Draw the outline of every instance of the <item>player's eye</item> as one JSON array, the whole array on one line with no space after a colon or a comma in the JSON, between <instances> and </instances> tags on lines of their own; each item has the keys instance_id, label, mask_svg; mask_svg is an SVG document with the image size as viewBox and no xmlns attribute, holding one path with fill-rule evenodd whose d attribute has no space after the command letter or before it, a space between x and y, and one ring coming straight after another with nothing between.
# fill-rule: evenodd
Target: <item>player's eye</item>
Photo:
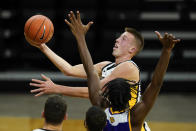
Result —
<instances>
[{"instance_id":1,"label":"player's eye","mask_svg":"<svg viewBox=\"0 0 196 131\"><path fill-rule=\"evenodd\" d=\"M125 40L125 38L126 37L122 36L122 40Z\"/></svg>"}]
</instances>

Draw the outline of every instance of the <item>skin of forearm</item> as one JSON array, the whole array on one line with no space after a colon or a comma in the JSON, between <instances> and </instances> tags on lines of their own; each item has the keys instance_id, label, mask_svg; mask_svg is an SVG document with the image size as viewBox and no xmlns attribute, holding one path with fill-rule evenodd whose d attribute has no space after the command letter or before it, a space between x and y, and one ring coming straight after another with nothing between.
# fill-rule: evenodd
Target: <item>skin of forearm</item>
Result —
<instances>
[{"instance_id":1,"label":"skin of forearm","mask_svg":"<svg viewBox=\"0 0 196 131\"><path fill-rule=\"evenodd\" d=\"M56 90L57 94L61 94L67 96L76 97L85 98L89 98L88 89L88 87L72 87L68 86L56 85L57 91Z\"/></svg>"},{"instance_id":2,"label":"skin of forearm","mask_svg":"<svg viewBox=\"0 0 196 131\"><path fill-rule=\"evenodd\" d=\"M76 37L77 42L78 44L78 48L80 55L80 57L84 66L85 70L87 74L88 75L92 75L90 74L94 73L95 70L94 69L93 62L87 47L86 44L85 40L85 36L81 35L83 36L80 36Z\"/></svg>"},{"instance_id":3,"label":"skin of forearm","mask_svg":"<svg viewBox=\"0 0 196 131\"><path fill-rule=\"evenodd\" d=\"M80 55L80 57L84 66L85 70L87 74L88 80L88 84L89 94L90 100L93 105L100 105L100 100L99 102L100 96L99 97L100 86L100 82L99 77L97 73L94 68L92 59L87 47L85 39L85 36L81 35L82 36L76 37L78 44L78 48Z\"/></svg>"},{"instance_id":4,"label":"skin of forearm","mask_svg":"<svg viewBox=\"0 0 196 131\"><path fill-rule=\"evenodd\" d=\"M44 44L43 46L39 48L52 62L59 70L65 74L65 75L70 76L71 74L70 69L71 71L72 66L67 62L63 59L57 55L49 48Z\"/></svg>"},{"instance_id":5,"label":"skin of forearm","mask_svg":"<svg viewBox=\"0 0 196 131\"><path fill-rule=\"evenodd\" d=\"M143 101L145 101L146 105L147 107L148 105L149 109L151 108L155 101L155 99L158 95L160 91L163 81L164 77L165 74L169 63L171 52L170 50L167 50L163 48L162 51L160 58L156 66L155 70L153 74L152 79L150 84L144 93L143 97Z\"/></svg>"},{"instance_id":6,"label":"skin of forearm","mask_svg":"<svg viewBox=\"0 0 196 131\"><path fill-rule=\"evenodd\" d=\"M169 63L171 52L172 51L164 48L162 49L162 53L159 60L154 72L154 75L153 73L151 84L155 85L152 87L160 87L162 85L164 77L165 74Z\"/></svg>"},{"instance_id":7,"label":"skin of forearm","mask_svg":"<svg viewBox=\"0 0 196 131\"><path fill-rule=\"evenodd\" d=\"M55 88L57 88L55 92L58 94L61 94L67 96L76 97L85 98L89 98L89 91L88 87L76 87L66 86L55 84ZM102 83L100 80L100 84L102 85ZM100 91L96 91L94 92L98 92Z\"/></svg>"}]
</instances>

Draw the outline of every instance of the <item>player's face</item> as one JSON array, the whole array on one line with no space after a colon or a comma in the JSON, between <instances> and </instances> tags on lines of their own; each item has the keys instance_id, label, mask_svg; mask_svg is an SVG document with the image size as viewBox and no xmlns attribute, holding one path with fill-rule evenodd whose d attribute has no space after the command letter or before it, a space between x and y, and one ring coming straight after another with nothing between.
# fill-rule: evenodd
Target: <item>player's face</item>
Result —
<instances>
[{"instance_id":1,"label":"player's face","mask_svg":"<svg viewBox=\"0 0 196 131\"><path fill-rule=\"evenodd\" d=\"M125 33L121 34L121 36L117 38L115 44L113 48L113 56L118 57L122 57L122 56L130 54L132 52L130 52L132 48L135 48L135 44L133 43L135 43L135 39L133 35L132 34L128 32L123 32Z\"/></svg>"}]
</instances>

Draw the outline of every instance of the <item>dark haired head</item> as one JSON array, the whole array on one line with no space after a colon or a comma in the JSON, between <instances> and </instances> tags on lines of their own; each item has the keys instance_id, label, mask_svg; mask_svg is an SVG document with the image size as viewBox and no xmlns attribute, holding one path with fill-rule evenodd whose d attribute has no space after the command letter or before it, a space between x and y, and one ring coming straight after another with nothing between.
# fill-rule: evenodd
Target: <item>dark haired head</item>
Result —
<instances>
[{"instance_id":1,"label":"dark haired head","mask_svg":"<svg viewBox=\"0 0 196 131\"><path fill-rule=\"evenodd\" d=\"M48 97L48 98L45 104L44 111L44 117L47 123L49 123L53 125L56 125L61 124L64 119L65 115L66 115L67 107L66 103L62 96L56 95L54 96L52 96Z\"/></svg>"},{"instance_id":2,"label":"dark haired head","mask_svg":"<svg viewBox=\"0 0 196 131\"><path fill-rule=\"evenodd\" d=\"M106 88L103 94L104 97L108 102L110 106L111 108L112 106L113 111L120 111L126 109L128 105L128 102L131 98L131 94L130 92L132 87L133 89L136 85L137 84L132 84L132 85L128 82L133 82L122 78L117 78L107 83L104 87L106 87Z\"/></svg>"},{"instance_id":3,"label":"dark haired head","mask_svg":"<svg viewBox=\"0 0 196 131\"><path fill-rule=\"evenodd\" d=\"M93 107L90 107L86 113L86 121L85 119L86 125L89 131L102 131L106 124L106 115L104 111L99 107L95 106L91 106Z\"/></svg>"}]
</instances>

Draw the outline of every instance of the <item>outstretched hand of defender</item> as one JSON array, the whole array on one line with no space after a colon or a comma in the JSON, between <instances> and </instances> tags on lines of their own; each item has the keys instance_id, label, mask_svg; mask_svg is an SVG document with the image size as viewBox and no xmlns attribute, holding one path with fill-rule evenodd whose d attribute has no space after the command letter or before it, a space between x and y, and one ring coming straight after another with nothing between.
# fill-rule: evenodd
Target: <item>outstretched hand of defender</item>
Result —
<instances>
[{"instance_id":1,"label":"outstretched hand of defender","mask_svg":"<svg viewBox=\"0 0 196 131\"><path fill-rule=\"evenodd\" d=\"M75 17L75 13L74 15L73 11L70 11L70 13L68 15L70 22L66 19L65 18L65 23L69 26L71 31L76 38L80 37L81 35L85 35L89 29L90 27L93 23L91 20L87 25L85 25L82 23L79 11L77 11L77 15Z\"/></svg>"},{"instance_id":2,"label":"outstretched hand of defender","mask_svg":"<svg viewBox=\"0 0 196 131\"><path fill-rule=\"evenodd\" d=\"M44 94L52 94L57 93L57 89L58 90L55 85L51 80L51 79L42 74L41 77L46 81L36 79L32 79L32 83L31 81L30 86L39 87L36 89L31 90L31 93L38 93L34 96L40 96Z\"/></svg>"},{"instance_id":3,"label":"outstretched hand of defender","mask_svg":"<svg viewBox=\"0 0 196 131\"><path fill-rule=\"evenodd\" d=\"M172 50L176 43L180 42L180 39L176 39L174 35L172 34L165 33L163 37L158 31L155 31L156 34L161 43L162 43L163 47L169 50Z\"/></svg>"}]
</instances>

